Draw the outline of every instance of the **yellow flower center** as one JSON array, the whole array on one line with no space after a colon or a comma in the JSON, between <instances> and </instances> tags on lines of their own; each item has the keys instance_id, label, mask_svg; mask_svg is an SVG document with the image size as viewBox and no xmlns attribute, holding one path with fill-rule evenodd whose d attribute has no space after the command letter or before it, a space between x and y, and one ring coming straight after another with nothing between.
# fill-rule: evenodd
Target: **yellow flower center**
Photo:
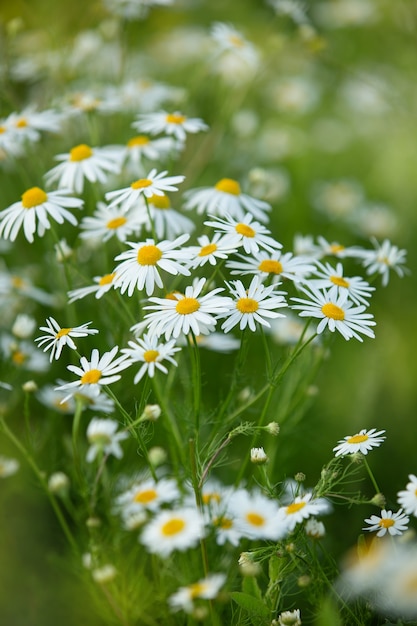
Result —
<instances>
[{"instance_id":1,"label":"yellow flower center","mask_svg":"<svg viewBox=\"0 0 417 626\"><path fill-rule=\"evenodd\" d=\"M93 155L93 151L88 145L84 144L79 144L70 150L70 155L69 160L73 162L78 162L89 158Z\"/></svg>"},{"instance_id":2,"label":"yellow flower center","mask_svg":"<svg viewBox=\"0 0 417 626\"><path fill-rule=\"evenodd\" d=\"M293 503L292 503L286 507L286 512L288 515L296 513L304 508L306 504L305 502L295 502Z\"/></svg>"},{"instance_id":3,"label":"yellow flower center","mask_svg":"<svg viewBox=\"0 0 417 626\"><path fill-rule=\"evenodd\" d=\"M6 127L4 126L0 126L0 134L2 134L6 132Z\"/></svg>"},{"instance_id":4,"label":"yellow flower center","mask_svg":"<svg viewBox=\"0 0 417 626\"><path fill-rule=\"evenodd\" d=\"M389 518L382 518L378 523L379 526L383 528L389 528L393 526L395 522L394 521L393 519Z\"/></svg>"},{"instance_id":5,"label":"yellow flower center","mask_svg":"<svg viewBox=\"0 0 417 626\"><path fill-rule=\"evenodd\" d=\"M214 519L214 525L219 528L226 530L227 530L233 527L233 521L229 518L227 518L223 516L224 517L219 517Z\"/></svg>"},{"instance_id":6,"label":"yellow flower center","mask_svg":"<svg viewBox=\"0 0 417 626\"><path fill-rule=\"evenodd\" d=\"M217 245L213 243L212 243L205 246L202 246L202 247L198 255L198 256L202 257L207 256L211 254L217 250Z\"/></svg>"},{"instance_id":7,"label":"yellow flower center","mask_svg":"<svg viewBox=\"0 0 417 626\"><path fill-rule=\"evenodd\" d=\"M207 505L214 501L217 503L221 503L221 498L220 494L216 492L211 492L213 493L206 493L202 495L202 500L203 504Z\"/></svg>"},{"instance_id":8,"label":"yellow flower center","mask_svg":"<svg viewBox=\"0 0 417 626\"><path fill-rule=\"evenodd\" d=\"M257 311L259 307L259 303L254 299L250 298L241 298L236 302L236 307L240 312L244 314L248 314L253 313Z\"/></svg>"},{"instance_id":9,"label":"yellow flower center","mask_svg":"<svg viewBox=\"0 0 417 626\"><path fill-rule=\"evenodd\" d=\"M172 536L177 534L184 530L186 524L184 520L180 518L172 518L164 524L161 528L161 533L166 536Z\"/></svg>"},{"instance_id":10,"label":"yellow flower center","mask_svg":"<svg viewBox=\"0 0 417 626\"><path fill-rule=\"evenodd\" d=\"M114 218L108 221L106 225L107 229L116 229L122 226L127 222L127 218L120 216L121 217Z\"/></svg>"},{"instance_id":11,"label":"yellow flower center","mask_svg":"<svg viewBox=\"0 0 417 626\"><path fill-rule=\"evenodd\" d=\"M187 120L186 116L179 114L167 114L166 118L166 122L170 124L178 124L178 125L182 124Z\"/></svg>"},{"instance_id":12,"label":"yellow flower center","mask_svg":"<svg viewBox=\"0 0 417 626\"><path fill-rule=\"evenodd\" d=\"M274 274L281 274L283 270L283 267L280 261L276 260L269 259L265 259L259 264L258 269L262 272Z\"/></svg>"},{"instance_id":13,"label":"yellow flower center","mask_svg":"<svg viewBox=\"0 0 417 626\"><path fill-rule=\"evenodd\" d=\"M364 434L358 434L351 437L350 437L346 440L348 444L355 444L362 443L368 440L369 439L368 435Z\"/></svg>"},{"instance_id":14,"label":"yellow flower center","mask_svg":"<svg viewBox=\"0 0 417 626\"><path fill-rule=\"evenodd\" d=\"M158 261L162 258L162 253L158 247L154 245L150 244L151 245L145 245L141 247L138 251L137 256L137 262L141 265L156 265Z\"/></svg>"},{"instance_id":15,"label":"yellow flower center","mask_svg":"<svg viewBox=\"0 0 417 626\"><path fill-rule=\"evenodd\" d=\"M191 599L197 598L201 596L206 590L207 588L207 584L203 583L196 583L192 584L188 587Z\"/></svg>"},{"instance_id":16,"label":"yellow flower center","mask_svg":"<svg viewBox=\"0 0 417 626\"><path fill-rule=\"evenodd\" d=\"M344 279L343 277L335 276L330 276L330 281L334 284L340 287L348 288L349 286L349 282Z\"/></svg>"},{"instance_id":17,"label":"yellow flower center","mask_svg":"<svg viewBox=\"0 0 417 626\"><path fill-rule=\"evenodd\" d=\"M332 303L325 303L321 308L322 313L327 317L339 321L343 321L345 317L345 314L342 308Z\"/></svg>"},{"instance_id":18,"label":"yellow flower center","mask_svg":"<svg viewBox=\"0 0 417 626\"><path fill-rule=\"evenodd\" d=\"M32 187L22 194L21 198L23 207L26 209L29 209L42 204L49 199L47 195L43 190L38 187Z\"/></svg>"},{"instance_id":19,"label":"yellow flower center","mask_svg":"<svg viewBox=\"0 0 417 626\"><path fill-rule=\"evenodd\" d=\"M234 46L239 48L244 46L244 41L239 36L235 35L230 35L228 38L230 43Z\"/></svg>"},{"instance_id":20,"label":"yellow flower center","mask_svg":"<svg viewBox=\"0 0 417 626\"><path fill-rule=\"evenodd\" d=\"M134 498L133 498L135 502L142 504L147 504L151 502L157 498L157 491L154 489L148 489L139 492L135 494Z\"/></svg>"},{"instance_id":21,"label":"yellow flower center","mask_svg":"<svg viewBox=\"0 0 417 626\"><path fill-rule=\"evenodd\" d=\"M21 277L17 276L13 276L12 279L12 286L15 288L19 289L24 287L25 286L25 282Z\"/></svg>"},{"instance_id":22,"label":"yellow flower center","mask_svg":"<svg viewBox=\"0 0 417 626\"><path fill-rule=\"evenodd\" d=\"M136 190L139 189L146 188L152 185L152 181L148 179L139 179L130 184L131 188Z\"/></svg>"},{"instance_id":23,"label":"yellow flower center","mask_svg":"<svg viewBox=\"0 0 417 626\"><path fill-rule=\"evenodd\" d=\"M169 199L165 194L161 195L159 195L153 194L148 200L148 202L154 206L154 208L165 210L170 208L170 203Z\"/></svg>"},{"instance_id":24,"label":"yellow flower center","mask_svg":"<svg viewBox=\"0 0 417 626\"><path fill-rule=\"evenodd\" d=\"M11 356L12 360L12 362L16 365L23 365L27 359L27 355L23 353L23 352L19 350L15 350Z\"/></svg>"},{"instance_id":25,"label":"yellow flower center","mask_svg":"<svg viewBox=\"0 0 417 626\"><path fill-rule=\"evenodd\" d=\"M336 244L331 244L330 248L330 252L334 254L336 254L339 252L343 251L345 248L345 246L338 244L334 243Z\"/></svg>"},{"instance_id":26,"label":"yellow flower center","mask_svg":"<svg viewBox=\"0 0 417 626\"><path fill-rule=\"evenodd\" d=\"M246 519L248 523L254 526L258 526L259 527L264 525L265 523L265 518L261 515L257 513L253 512L250 512L246 514Z\"/></svg>"},{"instance_id":27,"label":"yellow flower center","mask_svg":"<svg viewBox=\"0 0 417 626\"><path fill-rule=\"evenodd\" d=\"M98 286L103 286L109 284L111 284L115 276L115 273L111 273L109 274L103 275L99 280L98 284L100 285Z\"/></svg>"},{"instance_id":28,"label":"yellow flower center","mask_svg":"<svg viewBox=\"0 0 417 626\"><path fill-rule=\"evenodd\" d=\"M255 237L256 233L255 230L246 224L242 223L238 223L235 227L236 232L241 235L245 237L251 238Z\"/></svg>"},{"instance_id":29,"label":"yellow flower center","mask_svg":"<svg viewBox=\"0 0 417 626\"><path fill-rule=\"evenodd\" d=\"M198 300L194 298L185 297L180 299L175 307L177 312L181 315L185 315L194 313L200 308L200 304Z\"/></svg>"},{"instance_id":30,"label":"yellow flower center","mask_svg":"<svg viewBox=\"0 0 417 626\"><path fill-rule=\"evenodd\" d=\"M21 119L17 120L15 124L16 128L24 128L28 126L27 120L24 118L19 118Z\"/></svg>"},{"instance_id":31,"label":"yellow flower center","mask_svg":"<svg viewBox=\"0 0 417 626\"><path fill-rule=\"evenodd\" d=\"M158 356L159 356L159 352L156 350L146 350L143 355L144 359L147 363L154 362L155 362Z\"/></svg>"},{"instance_id":32,"label":"yellow flower center","mask_svg":"<svg viewBox=\"0 0 417 626\"><path fill-rule=\"evenodd\" d=\"M231 194L236 196L240 195L241 191L239 183L236 180L228 178L224 178L216 183L215 188L216 190Z\"/></svg>"},{"instance_id":33,"label":"yellow flower center","mask_svg":"<svg viewBox=\"0 0 417 626\"><path fill-rule=\"evenodd\" d=\"M102 375L101 371L97 369L91 369L91 370L85 373L81 378L81 384L96 384L100 379Z\"/></svg>"},{"instance_id":34,"label":"yellow flower center","mask_svg":"<svg viewBox=\"0 0 417 626\"><path fill-rule=\"evenodd\" d=\"M128 147L130 148L138 146L142 146L146 145L150 142L149 138L143 135L137 135L129 140L127 144Z\"/></svg>"},{"instance_id":35,"label":"yellow flower center","mask_svg":"<svg viewBox=\"0 0 417 626\"><path fill-rule=\"evenodd\" d=\"M56 339L60 339L60 338L69 334L72 329L73 328L62 328L55 336Z\"/></svg>"}]
</instances>

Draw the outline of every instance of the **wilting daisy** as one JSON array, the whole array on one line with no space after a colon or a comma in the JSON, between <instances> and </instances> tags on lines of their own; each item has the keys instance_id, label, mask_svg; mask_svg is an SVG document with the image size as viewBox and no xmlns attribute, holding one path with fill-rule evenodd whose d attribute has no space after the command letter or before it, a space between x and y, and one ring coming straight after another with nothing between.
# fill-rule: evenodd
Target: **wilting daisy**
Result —
<instances>
[{"instance_id":1,"label":"wilting daisy","mask_svg":"<svg viewBox=\"0 0 417 626\"><path fill-rule=\"evenodd\" d=\"M137 481L128 489L121 494L116 499L116 507L120 509L121 513L124 518L138 512L146 510L155 511L159 509L163 503L172 502L179 499L180 493L176 481L172 479L162 479L158 481L150 478L141 481Z\"/></svg>"},{"instance_id":2,"label":"wilting daisy","mask_svg":"<svg viewBox=\"0 0 417 626\"><path fill-rule=\"evenodd\" d=\"M368 302L375 288L369 285L369 283L357 276L348 278L343 276L344 272L342 263L337 263L336 268L332 267L329 263L323 264L317 261L317 268L308 282L309 286L318 289L324 289L328 290L332 288L335 290L335 293L340 293L346 290L350 298L354 303L368 305Z\"/></svg>"},{"instance_id":3,"label":"wilting daisy","mask_svg":"<svg viewBox=\"0 0 417 626\"><path fill-rule=\"evenodd\" d=\"M265 287L261 282L258 276L254 276L248 290L241 281L233 281L228 285L233 298L232 304L228 312L220 317L227 317L226 321L222 324L222 329L227 333L237 324L242 331L248 326L251 331L256 332L256 323L269 327L269 323L265 318L276 318L284 316L275 310L287 306L284 296L284 292L276 291L277 285L272 285Z\"/></svg>"},{"instance_id":4,"label":"wilting daisy","mask_svg":"<svg viewBox=\"0 0 417 626\"><path fill-rule=\"evenodd\" d=\"M222 236L220 233L215 233L211 240L206 234L197 238L199 246L189 246L188 249L190 253L191 259L188 266L194 269L204 265L208 262L211 265L216 265L219 260L227 259L230 254L236 252L237 246L233 246L233 242L230 238Z\"/></svg>"},{"instance_id":5,"label":"wilting daisy","mask_svg":"<svg viewBox=\"0 0 417 626\"><path fill-rule=\"evenodd\" d=\"M213 187L207 187L185 191L184 197L187 199L183 207L188 210L195 209L199 215L205 213L215 216L225 217L229 215L235 219L242 220L247 213L251 214L258 220L262 222L268 222L267 212L271 210L271 206L266 202L252 197L242 192L239 182L233 179L227 178L223 178L216 183Z\"/></svg>"},{"instance_id":6,"label":"wilting daisy","mask_svg":"<svg viewBox=\"0 0 417 626\"><path fill-rule=\"evenodd\" d=\"M146 212L126 211L118 207L108 207L104 202L99 202L93 215L84 217L80 224L81 231L80 236L83 239L97 239L101 242L105 242L114 237L123 242L132 234L138 235L147 218Z\"/></svg>"},{"instance_id":7,"label":"wilting daisy","mask_svg":"<svg viewBox=\"0 0 417 626\"><path fill-rule=\"evenodd\" d=\"M179 247L189 239L189 234L184 234L173 241L165 240L157 243L152 239L148 239L144 242L137 243L127 242L131 249L115 257L115 261L123 261L113 270L116 274L115 287L120 289L122 294L127 291L128 296L132 296L136 289L141 290L145 288L149 297L154 291L156 286L162 289L163 283L159 271L162 270L172 275L190 275L190 271L180 263L189 260L189 252Z\"/></svg>"},{"instance_id":8,"label":"wilting daisy","mask_svg":"<svg viewBox=\"0 0 417 626\"><path fill-rule=\"evenodd\" d=\"M344 455L360 453L366 455L372 448L377 447L387 438L382 436L385 430L378 431L374 428L369 430L363 429L358 433L352 436L347 436L342 440L340 440L337 446L332 450L335 452L335 456L344 456Z\"/></svg>"},{"instance_id":9,"label":"wilting daisy","mask_svg":"<svg viewBox=\"0 0 417 626\"><path fill-rule=\"evenodd\" d=\"M131 363L141 362L142 364L134 379L136 385L143 377L147 373L149 377L153 378L155 374L155 369L158 369L166 375L169 371L161 361L168 361L176 367L177 363L173 357L176 352L182 349L179 347L175 347L175 339L164 344L159 342L157 336L151 336L145 335L137 340L128 342L129 348L122 349L121 352L127 355Z\"/></svg>"},{"instance_id":10,"label":"wilting daisy","mask_svg":"<svg viewBox=\"0 0 417 626\"><path fill-rule=\"evenodd\" d=\"M311 317L320 319L316 332L320 334L327 328L333 333L336 329L347 340L353 337L362 342L363 340L360 333L372 338L375 338L374 332L369 327L375 325L372 314L365 313L366 308L364 305L356 306L348 299L348 291L346 290L338 294L331 290L323 292L317 289L312 288L308 290L300 287L300 290L304 292L310 299L290 298L299 304L292 305L292 309L300 309L300 317Z\"/></svg>"},{"instance_id":11,"label":"wilting daisy","mask_svg":"<svg viewBox=\"0 0 417 626\"><path fill-rule=\"evenodd\" d=\"M231 216L227 216L223 219L218 217L213 221L204 222L204 224L213 228L218 232L223 233L231 238L231 244L243 247L247 254L254 254L258 252L261 247L271 252L278 249L282 248L282 244L273 239L270 235L270 231L258 222L254 221L251 214L246 214L241 221L235 220Z\"/></svg>"},{"instance_id":12,"label":"wilting daisy","mask_svg":"<svg viewBox=\"0 0 417 626\"><path fill-rule=\"evenodd\" d=\"M207 130L208 127L201 118L189 118L182 113L177 111L171 113L164 111L152 113L145 113L140 115L136 121L131 126L140 132L148 133L155 135L162 133L173 136L181 142L185 141L187 133L193 134L198 132Z\"/></svg>"},{"instance_id":13,"label":"wilting daisy","mask_svg":"<svg viewBox=\"0 0 417 626\"><path fill-rule=\"evenodd\" d=\"M244 489L238 489L232 496L228 504L228 509L234 516L236 526L239 530L242 536L254 539L264 539L277 540L283 537L286 533L287 529L278 516L278 512L279 508L277 502L268 498L259 492L250 493Z\"/></svg>"},{"instance_id":14,"label":"wilting daisy","mask_svg":"<svg viewBox=\"0 0 417 626\"><path fill-rule=\"evenodd\" d=\"M376 239L372 238L375 250L369 251L362 251L358 256L362 259L362 263L366 270L368 275L379 274L382 278L382 285L385 286L389 283L390 271L393 270L402 278L407 270L404 267L407 252L403 249L400 249L394 245L386 238L380 245Z\"/></svg>"},{"instance_id":15,"label":"wilting daisy","mask_svg":"<svg viewBox=\"0 0 417 626\"><path fill-rule=\"evenodd\" d=\"M372 532L377 531L376 536L380 537L384 536L387 532L391 535L401 535L408 527L409 517L402 512L402 509L395 513L383 509L380 516L373 515L369 518L364 520L369 526L362 529Z\"/></svg>"},{"instance_id":16,"label":"wilting daisy","mask_svg":"<svg viewBox=\"0 0 417 626\"><path fill-rule=\"evenodd\" d=\"M295 526L311 516L316 516L328 512L328 503L322 498L313 499L312 492L300 496L296 496L292 502L284 506L280 507L279 512L280 521L285 525L288 531L294 531Z\"/></svg>"},{"instance_id":17,"label":"wilting daisy","mask_svg":"<svg viewBox=\"0 0 417 626\"><path fill-rule=\"evenodd\" d=\"M80 199L67 196L72 192L67 189L56 191L46 192L38 187L32 187L24 192L21 197L21 201L13 203L11 206L0 212L0 237L14 241L21 227L27 240L31 243L34 241L34 232L40 237L44 236L45 231L51 228L50 217L60 224L68 220L72 225L77 225L77 218L66 208L81 208L84 202Z\"/></svg>"},{"instance_id":18,"label":"wilting daisy","mask_svg":"<svg viewBox=\"0 0 417 626\"><path fill-rule=\"evenodd\" d=\"M183 610L188 613L192 612L194 608L194 600L199 599L214 599L218 594L226 579L225 574L209 574L207 577L187 586L179 588L176 592L169 597L168 601L173 611L179 610Z\"/></svg>"},{"instance_id":19,"label":"wilting daisy","mask_svg":"<svg viewBox=\"0 0 417 626\"><path fill-rule=\"evenodd\" d=\"M145 316L145 321L149 329L149 335L160 336L164 334L167 341L172 337L176 339L182 332L186 335L191 331L197 336L211 332L217 323L216 316L227 311L230 306L230 298L216 295L224 290L218 287L204 295L201 294L207 279L203 278L186 287L184 294L175 292L168 298L149 298L153 304L143 308L154 310Z\"/></svg>"},{"instance_id":20,"label":"wilting daisy","mask_svg":"<svg viewBox=\"0 0 417 626\"><path fill-rule=\"evenodd\" d=\"M408 483L405 490L399 491L397 495L397 500L399 504L403 507L406 513L410 513L417 517L417 476L413 474L410 474Z\"/></svg>"},{"instance_id":21,"label":"wilting daisy","mask_svg":"<svg viewBox=\"0 0 417 626\"><path fill-rule=\"evenodd\" d=\"M140 540L145 546L149 552L157 554L163 558L168 557L174 550L184 551L190 548L195 547L205 534L204 523L202 516L195 508L188 507L171 510L163 510L156 515L154 519L150 521L144 529L141 535Z\"/></svg>"},{"instance_id":22,"label":"wilting daisy","mask_svg":"<svg viewBox=\"0 0 417 626\"><path fill-rule=\"evenodd\" d=\"M72 338L84 337L90 335L98 333L99 331L95 329L89 329L88 326L93 322L89 322L75 327L65 328L61 327L53 317L49 317L46 321L47 326L40 327L40 330L44 331L48 334L35 339L39 347L45 345L43 351L45 352L51 349L50 362L54 359L58 360L62 351L62 349L65 345L74 350L78 349Z\"/></svg>"},{"instance_id":23,"label":"wilting daisy","mask_svg":"<svg viewBox=\"0 0 417 626\"><path fill-rule=\"evenodd\" d=\"M87 430L87 438L90 445L86 458L87 462L93 462L98 454L112 455L119 459L123 457L123 452L119 442L129 437L128 433L124 431L117 432L119 425L117 421L109 419L93 418L89 424Z\"/></svg>"},{"instance_id":24,"label":"wilting daisy","mask_svg":"<svg viewBox=\"0 0 417 626\"><path fill-rule=\"evenodd\" d=\"M148 200L149 213L153 228L158 239L172 239L183 233L191 233L195 228L194 222L171 207L171 203L169 197L165 194L160 195L152 195ZM151 225L148 223L148 229L151 230ZM145 215L146 213L146 207L144 206Z\"/></svg>"},{"instance_id":25,"label":"wilting daisy","mask_svg":"<svg viewBox=\"0 0 417 626\"><path fill-rule=\"evenodd\" d=\"M72 290L68 292L69 302L70 303L94 293L96 299L99 299L110 290L115 287L115 283L117 276L116 271L102 276L95 276L93 279L96 284Z\"/></svg>"},{"instance_id":26,"label":"wilting daisy","mask_svg":"<svg viewBox=\"0 0 417 626\"><path fill-rule=\"evenodd\" d=\"M80 360L80 366L69 365L67 369L78 376L78 380L61 385L56 389L61 390L69 390L68 398L79 391L82 393L87 386L97 396L100 392L100 386L112 384L121 378L120 372L130 366L130 362L127 359L127 355L123 355L116 357L118 350L118 346L114 346L116 347L100 356L99 351L93 348L90 360L83 356Z\"/></svg>"},{"instance_id":27,"label":"wilting daisy","mask_svg":"<svg viewBox=\"0 0 417 626\"><path fill-rule=\"evenodd\" d=\"M157 169L152 169L146 178L141 178L131 183L129 187L124 188L106 193L106 200L110 201L110 207L118 204L122 204L124 209L127 210L136 204L142 196L149 198L155 195L162 195L166 191L177 191L178 189L175 185L182 182L185 176L176 176L166 177L167 171L157 173Z\"/></svg>"},{"instance_id":28,"label":"wilting daisy","mask_svg":"<svg viewBox=\"0 0 417 626\"><path fill-rule=\"evenodd\" d=\"M61 162L46 173L45 179L48 186L56 182L58 187L70 189L79 194L83 191L85 179L93 183L97 182L102 183L106 183L109 173L119 173L120 168L118 151L114 150L110 147L91 147L86 144L80 144L73 147L69 153L59 154L54 159Z\"/></svg>"},{"instance_id":29,"label":"wilting daisy","mask_svg":"<svg viewBox=\"0 0 417 626\"><path fill-rule=\"evenodd\" d=\"M270 278L274 282L279 281L281 277L295 281L299 281L312 272L315 268L311 258L298 256L294 256L290 252L283 254L279 251L271 253L264 251L260 251L251 257L247 257L239 254L237 256L241 261L230 260L225 265L231 269L231 275L240 275L253 274L257 275L263 280Z\"/></svg>"}]
</instances>

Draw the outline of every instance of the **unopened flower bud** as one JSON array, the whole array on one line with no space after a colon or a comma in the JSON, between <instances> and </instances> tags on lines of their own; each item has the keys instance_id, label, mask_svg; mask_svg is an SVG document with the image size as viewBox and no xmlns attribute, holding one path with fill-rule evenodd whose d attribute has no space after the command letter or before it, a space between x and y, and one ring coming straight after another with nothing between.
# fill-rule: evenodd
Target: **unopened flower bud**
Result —
<instances>
[{"instance_id":1,"label":"unopened flower bud","mask_svg":"<svg viewBox=\"0 0 417 626\"><path fill-rule=\"evenodd\" d=\"M61 497L65 497L68 493L70 482L69 477L65 473L61 472L56 472L51 474L48 480L48 488L50 492L57 495Z\"/></svg>"},{"instance_id":2,"label":"unopened flower bud","mask_svg":"<svg viewBox=\"0 0 417 626\"><path fill-rule=\"evenodd\" d=\"M69 247L65 239L61 239L58 243L54 245L57 263L62 263L73 255L73 249Z\"/></svg>"},{"instance_id":3,"label":"unopened flower bud","mask_svg":"<svg viewBox=\"0 0 417 626\"><path fill-rule=\"evenodd\" d=\"M295 474L294 479L298 482L300 483L305 481L306 477L305 473L299 472Z\"/></svg>"},{"instance_id":4,"label":"unopened flower bud","mask_svg":"<svg viewBox=\"0 0 417 626\"><path fill-rule=\"evenodd\" d=\"M318 539L322 538L325 534L325 527L323 523L312 517L306 522L305 529L306 534L310 537L314 539Z\"/></svg>"},{"instance_id":5,"label":"unopened flower bud","mask_svg":"<svg viewBox=\"0 0 417 626\"><path fill-rule=\"evenodd\" d=\"M101 521L99 518L95 517L90 517L86 520L86 524L88 528L96 528L100 526L101 525Z\"/></svg>"},{"instance_id":6,"label":"unopened flower bud","mask_svg":"<svg viewBox=\"0 0 417 626\"><path fill-rule=\"evenodd\" d=\"M262 446L259 448L252 448L250 454L250 459L252 463L262 465L262 464L266 464L268 462L268 458Z\"/></svg>"},{"instance_id":7,"label":"unopened flower bud","mask_svg":"<svg viewBox=\"0 0 417 626\"><path fill-rule=\"evenodd\" d=\"M30 380L23 383L22 388L25 393L33 393L37 391L38 390L38 386L36 382L32 380Z\"/></svg>"},{"instance_id":8,"label":"unopened flower bud","mask_svg":"<svg viewBox=\"0 0 417 626\"><path fill-rule=\"evenodd\" d=\"M381 509L384 509L386 504L386 500L384 495L382 493L379 493L375 494L371 501L371 503L376 505L377 506Z\"/></svg>"},{"instance_id":9,"label":"unopened flower bud","mask_svg":"<svg viewBox=\"0 0 417 626\"><path fill-rule=\"evenodd\" d=\"M112 564L107 564L103 566L92 571L92 576L95 582L101 584L105 584L113 580L117 574L117 570Z\"/></svg>"},{"instance_id":10,"label":"unopened flower bud","mask_svg":"<svg viewBox=\"0 0 417 626\"><path fill-rule=\"evenodd\" d=\"M141 422L142 421L155 421L160 417L161 413L161 407L157 404L150 405L150 404L145 406L144 410L140 417Z\"/></svg>"},{"instance_id":11,"label":"unopened flower bud","mask_svg":"<svg viewBox=\"0 0 417 626\"><path fill-rule=\"evenodd\" d=\"M309 586L311 582L311 577L307 575L303 575L299 577L297 581L298 586L302 588L305 587Z\"/></svg>"},{"instance_id":12,"label":"unopened flower bud","mask_svg":"<svg viewBox=\"0 0 417 626\"><path fill-rule=\"evenodd\" d=\"M280 614L278 618L278 622L279 626L301 626L302 623L300 617L300 612L298 609L293 611L285 611Z\"/></svg>"},{"instance_id":13,"label":"unopened flower bud","mask_svg":"<svg viewBox=\"0 0 417 626\"><path fill-rule=\"evenodd\" d=\"M266 425L265 430L270 434L274 436L276 436L278 435L280 431L280 427L278 423L276 422L270 422L270 423Z\"/></svg>"},{"instance_id":14,"label":"unopened flower bud","mask_svg":"<svg viewBox=\"0 0 417 626\"><path fill-rule=\"evenodd\" d=\"M36 323L35 319L25 314L19 314L16 318L14 323L12 327L12 334L16 337L20 339L26 339L31 337L36 327Z\"/></svg>"},{"instance_id":15,"label":"unopened flower bud","mask_svg":"<svg viewBox=\"0 0 417 626\"><path fill-rule=\"evenodd\" d=\"M166 462L167 458L167 453L163 447L156 446L149 449L148 453L148 457L150 462L153 467L157 467L161 465Z\"/></svg>"}]
</instances>

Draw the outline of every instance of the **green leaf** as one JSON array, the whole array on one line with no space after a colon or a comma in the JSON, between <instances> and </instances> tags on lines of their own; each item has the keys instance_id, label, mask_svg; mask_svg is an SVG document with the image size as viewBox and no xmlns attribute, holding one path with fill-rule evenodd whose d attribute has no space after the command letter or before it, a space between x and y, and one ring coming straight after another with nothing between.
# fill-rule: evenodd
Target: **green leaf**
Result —
<instances>
[{"instance_id":1,"label":"green leaf","mask_svg":"<svg viewBox=\"0 0 417 626\"><path fill-rule=\"evenodd\" d=\"M239 605L240 608L244 610L256 625L270 624L271 616L269 609L266 606L263 601L258 598L243 592L232 592L231 596L234 602Z\"/></svg>"},{"instance_id":2,"label":"green leaf","mask_svg":"<svg viewBox=\"0 0 417 626\"><path fill-rule=\"evenodd\" d=\"M257 580L255 576L244 576L242 586L242 591L246 594L250 596L254 597L262 601L262 593Z\"/></svg>"},{"instance_id":3,"label":"green leaf","mask_svg":"<svg viewBox=\"0 0 417 626\"><path fill-rule=\"evenodd\" d=\"M314 626L343 626L339 612L335 603L330 597L324 599L322 603L316 620Z\"/></svg>"}]
</instances>

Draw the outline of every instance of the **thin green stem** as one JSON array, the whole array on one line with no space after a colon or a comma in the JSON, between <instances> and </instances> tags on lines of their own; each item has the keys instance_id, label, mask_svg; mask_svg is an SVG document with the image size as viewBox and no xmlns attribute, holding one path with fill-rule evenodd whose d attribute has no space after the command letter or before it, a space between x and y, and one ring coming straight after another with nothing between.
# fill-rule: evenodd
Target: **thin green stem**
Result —
<instances>
[{"instance_id":1,"label":"thin green stem","mask_svg":"<svg viewBox=\"0 0 417 626\"><path fill-rule=\"evenodd\" d=\"M375 489L376 494L382 493L381 492L379 488L379 487L372 471L365 456L363 458L363 462L367 470L368 474Z\"/></svg>"},{"instance_id":2,"label":"thin green stem","mask_svg":"<svg viewBox=\"0 0 417 626\"><path fill-rule=\"evenodd\" d=\"M198 433L200 424L201 396L201 370L200 353L196 338L192 330L191 332L190 330L191 340L189 335L187 335L187 339L189 348L189 352L192 365L193 406L196 432Z\"/></svg>"}]
</instances>

